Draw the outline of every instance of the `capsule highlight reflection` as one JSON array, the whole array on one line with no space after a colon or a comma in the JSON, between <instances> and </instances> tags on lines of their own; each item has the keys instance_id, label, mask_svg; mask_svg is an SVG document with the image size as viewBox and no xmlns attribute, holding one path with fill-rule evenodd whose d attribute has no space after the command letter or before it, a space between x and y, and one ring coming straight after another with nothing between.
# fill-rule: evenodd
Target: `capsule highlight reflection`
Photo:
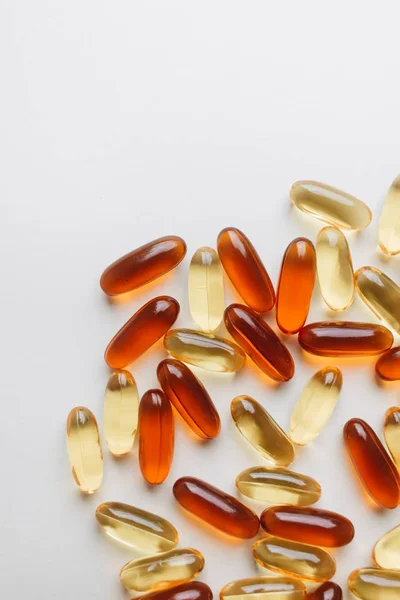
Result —
<instances>
[{"instance_id":1,"label":"capsule highlight reflection","mask_svg":"<svg viewBox=\"0 0 400 600\"><path fill-rule=\"evenodd\" d=\"M125 370L115 372L111 375L108 381L105 393L104 420L104 434L107 445L111 453L116 456L122 456L128 453L132 448L137 428L139 399L136 383L131 373Z\"/></svg>"},{"instance_id":2,"label":"capsule highlight reflection","mask_svg":"<svg viewBox=\"0 0 400 600\"><path fill-rule=\"evenodd\" d=\"M392 255L397 255L400 251L400 176L397 176L389 189L386 197L379 222L378 237L379 245L385 254Z\"/></svg>"},{"instance_id":3,"label":"capsule highlight reflection","mask_svg":"<svg viewBox=\"0 0 400 600\"><path fill-rule=\"evenodd\" d=\"M384 426L384 436L389 451L398 469L400 469L400 407L393 407L388 409L385 415Z\"/></svg>"},{"instance_id":4,"label":"capsule highlight reflection","mask_svg":"<svg viewBox=\"0 0 400 600\"><path fill-rule=\"evenodd\" d=\"M321 356L341 356L345 357L354 356L363 356L380 354L388 350L393 345L393 335L388 329L380 325L347 321L348 322L332 322L325 321L308 324L299 331L298 341L302 348L309 353Z\"/></svg>"},{"instance_id":5,"label":"capsule highlight reflection","mask_svg":"<svg viewBox=\"0 0 400 600\"><path fill-rule=\"evenodd\" d=\"M306 596L306 600L342 600L343 597L342 590L339 585L331 581L328 581L320 586L315 590L311 593Z\"/></svg>"},{"instance_id":6,"label":"capsule highlight reflection","mask_svg":"<svg viewBox=\"0 0 400 600\"><path fill-rule=\"evenodd\" d=\"M400 597L400 571L372 568L365 568L353 571L348 578L348 586L351 593L362 600L398 600Z\"/></svg>"},{"instance_id":7,"label":"capsule highlight reflection","mask_svg":"<svg viewBox=\"0 0 400 600\"><path fill-rule=\"evenodd\" d=\"M354 295L354 278L352 261L348 244L346 238L342 232L335 227L329 226L321 229L317 236L316 251L317 269L319 284L322 296L328 307L335 311L341 311L350 306L353 301Z\"/></svg>"},{"instance_id":8,"label":"capsule highlight reflection","mask_svg":"<svg viewBox=\"0 0 400 600\"><path fill-rule=\"evenodd\" d=\"M211 248L205 247L200 247L193 256L190 264L189 273L189 305L191 314L194 320L200 328L206 332L212 332L216 330L220 324L222 320L224 309L224 294L222 265L216 251Z\"/></svg>"},{"instance_id":9,"label":"capsule highlight reflection","mask_svg":"<svg viewBox=\"0 0 400 600\"><path fill-rule=\"evenodd\" d=\"M146 600L213 600L213 595L209 586L202 582L198 581L191 581L173 587L152 592L146 594Z\"/></svg>"},{"instance_id":10,"label":"capsule highlight reflection","mask_svg":"<svg viewBox=\"0 0 400 600\"><path fill-rule=\"evenodd\" d=\"M400 569L400 525L399 525L388 532L378 540L373 550L373 562L379 567L389 569Z\"/></svg>"},{"instance_id":11,"label":"capsule highlight reflection","mask_svg":"<svg viewBox=\"0 0 400 600\"><path fill-rule=\"evenodd\" d=\"M398 333L400 332L400 289L394 281L377 268L369 267L362 267L355 272L355 281L356 289L360 297L376 316Z\"/></svg>"},{"instance_id":12,"label":"capsule highlight reflection","mask_svg":"<svg viewBox=\"0 0 400 600\"><path fill-rule=\"evenodd\" d=\"M81 491L87 494L92 494L100 487L103 476L103 459L97 422L92 412L86 407L79 406L72 409L68 415L66 431L67 447L72 473L75 480Z\"/></svg>"},{"instance_id":13,"label":"capsule highlight reflection","mask_svg":"<svg viewBox=\"0 0 400 600\"><path fill-rule=\"evenodd\" d=\"M306 589L304 585L300 580L283 576L260 576L234 581L224 586L220 592L220 600L304 600L306 593Z\"/></svg>"}]
</instances>

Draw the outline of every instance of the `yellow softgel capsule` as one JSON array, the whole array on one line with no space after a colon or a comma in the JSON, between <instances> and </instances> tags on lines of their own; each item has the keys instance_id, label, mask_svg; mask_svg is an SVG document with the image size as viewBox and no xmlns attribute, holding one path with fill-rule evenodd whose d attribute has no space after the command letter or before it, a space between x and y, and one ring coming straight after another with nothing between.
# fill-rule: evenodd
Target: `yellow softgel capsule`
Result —
<instances>
[{"instance_id":1,"label":"yellow softgel capsule","mask_svg":"<svg viewBox=\"0 0 400 600\"><path fill-rule=\"evenodd\" d=\"M392 457L398 469L400 468L400 407L390 407L385 414L384 427L384 435L387 446Z\"/></svg>"},{"instance_id":2,"label":"yellow softgel capsule","mask_svg":"<svg viewBox=\"0 0 400 600\"><path fill-rule=\"evenodd\" d=\"M106 502L98 506L95 516L99 524L108 535L114 539L122 543L135 548L143 552L151 554L168 551L176 547L178 540L178 533L174 526L164 518L139 508L126 504L118 502Z\"/></svg>"},{"instance_id":3,"label":"yellow softgel capsule","mask_svg":"<svg viewBox=\"0 0 400 600\"><path fill-rule=\"evenodd\" d=\"M372 267L362 267L355 272L355 283L356 289L360 297L371 310L374 314L397 332L400 333L400 290L399 286L379 269Z\"/></svg>"},{"instance_id":4,"label":"yellow softgel capsule","mask_svg":"<svg viewBox=\"0 0 400 600\"><path fill-rule=\"evenodd\" d=\"M329 226L324 228L318 233L316 245L316 259L318 279L322 296L325 302L332 310L339 311L344 310L352 304L354 296L354 279L352 261L348 244L346 238L342 232L336 227Z\"/></svg>"},{"instance_id":5,"label":"yellow softgel capsule","mask_svg":"<svg viewBox=\"0 0 400 600\"><path fill-rule=\"evenodd\" d=\"M305 586L300 580L284 576L258 576L234 581L224 586L220 592L220 600L303 600L306 595L306 590Z\"/></svg>"},{"instance_id":6,"label":"yellow softgel capsule","mask_svg":"<svg viewBox=\"0 0 400 600\"><path fill-rule=\"evenodd\" d=\"M113 373L110 377L107 384L105 393L104 416L104 432L107 445L112 454L116 456L122 456L128 453L132 448L137 427L138 421L138 409L139 403L138 392L135 380L130 372L125 370L121 370Z\"/></svg>"},{"instance_id":7,"label":"yellow softgel capsule","mask_svg":"<svg viewBox=\"0 0 400 600\"><path fill-rule=\"evenodd\" d=\"M231 405L231 413L233 421L240 432L249 443L262 455L269 461L278 466L287 466L293 462L295 455L294 446L285 433L266 410L255 400L248 396L243 395L233 399Z\"/></svg>"},{"instance_id":8,"label":"yellow softgel capsule","mask_svg":"<svg viewBox=\"0 0 400 600\"><path fill-rule=\"evenodd\" d=\"M379 567L389 569L400 569L400 525L399 525L388 532L378 540L373 550L373 559L375 564Z\"/></svg>"},{"instance_id":9,"label":"yellow softgel capsule","mask_svg":"<svg viewBox=\"0 0 400 600\"><path fill-rule=\"evenodd\" d=\"M379 223L378 236L378 242L383 252L389 255L394 255L400 253L400 175L396 177L388 191L384 204Z\"/></svg>"},{"instance_id":10,"label":"yellow softgel capsule","mask_svg":"<svg viewBox=\"0 0 400 600\"><path fill-rule=\"evenodd\" d=\"M305 445L311 442L318 436L329 419L336 405L337 400L342 387L342 372L336 367L327 366L321 369L314 374L307 384L297 402L292 413L290 423L290 436L293 442L299 445Z\"/></svg>"},{"instance_id":11,"label":"yellow softgel capsule","mask_svg":"<svg viewBox=\"0 0 400 600\"><path fill-rule=\"evenodd\" d=\"M121 581L127 590L131 592L145 592L167 588L186 582L194 578L201 572L204 567L204 558L200 552L191 548L185 548L181 549L174 549L167 552L129 561L122 569L120 575Z\"/></svg>"},{"instance_id":12,"label":"yellow softgel capsule","mask_svg":"<svg viewBox=\"0 0 400 600\"><path fill-rule=\"evenodd\" d=\"M365 568L353 571L348 578L348 587L351 593L362 600L399 600L400 596L400 571L374 568Z\"/></svg>"},{"instance_id":13,"label":"yellow softgel capsule","mask_svg":"<svg viewBox=\"0 0 400 600\"><path fill-rule=\"evenodd\" d=\"M239 491L244 495L254 500L276 505L285 504L300 506L307 506L313 504L319 500L321 495L321 488L318 482L308 476L291 471L282 467L272 467L259 466L246 469L239 474L236 479L236 485Z\"/></svg>"},{"instance_id":14,"label":"yellow softgel capsule","mask_svg":"<svg viewBox=\"0 0 400 600\"><path fill-rule=\"evenodd\" d=\"M203 331L211 333L217 329L222 320L224 309L224 299L223 272L221 263L218 254L214 249L207 247L201 247L194 254L191 261L189 271L189 305L191 314L194 320Z\"/></svg>"},{"instance_id":15,"label":"yellow softgel capsule","mask_svg":"<svg viewBox=\"0 0 400 600\"><path fill-rule=\"evenodd\" d=\"M256 561L263 567L272 571L310 581L325 581L331 579L335 573L336 569L336 564L334 558L327 552L321 548L302 543L284 539L274 536L269 536L256 541L253 545L253 555Z\"/></svg>"},{"instance_id":16,"label":"yellow softgel capsule","mask_svg":"<svg viewBox=\"0 0 400 600\"><path fill-rule=\"evenodd\" d=\"M68 416L66 430L67 448L73 475L75 480L83 493L92 494L100 487L103 476L103 459L97 422L92 412L87 407L79 406L72 409Z\"/></svg>"}]
</instances>

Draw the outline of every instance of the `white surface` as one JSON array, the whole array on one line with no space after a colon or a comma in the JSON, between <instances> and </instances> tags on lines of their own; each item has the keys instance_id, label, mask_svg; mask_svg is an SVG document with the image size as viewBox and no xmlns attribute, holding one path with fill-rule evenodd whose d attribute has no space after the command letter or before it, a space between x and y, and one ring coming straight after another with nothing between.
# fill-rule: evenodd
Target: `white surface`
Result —
<instances>
[{"instance_id":1,"label":"white surface","mask_svg":"<svg viewBox=\"0 0 400 600\"><path fill-rule=\"evenodd\" d=\"M119 568L135 554L112 543L98 531L93 514L99 502L114 499L136 504L171 518L181 533L181 544L199 548L207 559L202 579L216 592L230 580L257 573L251 554L251 543L229 542L190 519L175 503L170 488L177 477L191 473L234 493L234 478L243 468L263 462L237 435L230 421L229 404L233 396L244 392L260 400L286 429L298 394L317 366L331 361L301 357L295 339L288 340L298 368L294 379L276 390L247 366L236 378L200 373L221 414L223 429L218 440L204 445L194 442L177 418L176 456L166 484L149 490L139 475L136 452L125 460L113 460L105 448L105 478L101 490L90 498L81 497L70 476L64 437L65 420L72 405L85 404L102 420L103 389L108 375L102 353L111 336L140 305L160 292L175 295L182 305L178 326L191 326L186 293L188 260L200 244L214 245L220 228L235 224L251 237L276 283L282 254L290 239L301 234L314 239L321 224L292 210L287 193L292 182L303 177L321 180L360 196L373 208L374 221L367 231L349 237L355 267L373 263L399 281L399 258L386 262L376 251L377 220L385 190L400 170L398 18L400 13L398 2L362 3L189 1L2 0L0 7L0 184L2 264L1 354L3 371L1 391L0 447L2 460L0 590L1 598L105 600L127 598L118 578ZM399 522L399 510L379 512L370 507L349 467L342 444L342 425L353 416L363 417L381 433L384 410L398 402L398 386L378 387L370 360L361 364L343 363L344 388L335 414L318 441L298 452L293 468L318 478L324 491L319 506L344 513L354 521L357 533L353 544L335 553L339 566L335 580L344 585L351 569L370 564L371 548L380 535ZM97 284L103 268L123 253L151 239L170 233L185 237L189 254L172 276L139 291L128 304L109 304ZM141 392L156 385L155 366L164 353L160 344L131 367ZM372 318L358 300L344 317L362 320ZM309 321L328 316L317 291ZM227 283L226 302L234 297Z\"/></svg>"}]
</instances>

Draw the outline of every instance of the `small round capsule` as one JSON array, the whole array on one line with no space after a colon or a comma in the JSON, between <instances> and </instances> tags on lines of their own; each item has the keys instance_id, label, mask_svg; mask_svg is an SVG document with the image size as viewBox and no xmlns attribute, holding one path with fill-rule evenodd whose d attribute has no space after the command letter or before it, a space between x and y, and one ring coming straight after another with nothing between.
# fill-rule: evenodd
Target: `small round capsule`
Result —
<instances>
[{"instance_id":1,"label":"small round capsule","mask_svg":"<svg viewBox=\"0 0 400 600\"><path fill-rule=\"evenodd\" d=\"M316 589L311 593L306 596L306 600L342 600L343 597L342 590L339 585L331 581L327 581Z\"/></svg>"},{"instance_id":2,"label":"small round capsule","mask_svg":"<svg viewBox=\"0 0 400 600\"><path fill-rule=\"evenodd\" d=\"M306 590L305 586L300 580L285 576L258 576L234 581L224 586L220 592L220 600L304 600L306 595Z\"/></svg>"},{"instance_id":3,"label":"small round capsule","mask_svg":"<svg viewBox=\"0 0 400 600\"><path fill-rule=\"evenodd\" d=\"M346 309L352 304L354 296L354 284L353 267L349 247L346 238L342 232L335 227L328 226L324 228L318 233L316 247L316 253L318 280L322 296L328 307L335 311L341 311Z\"/></svg>"},{"instance_id":4,"label":"small round capsule","mask_svg":"<svg viewBox=\"0 0 400 600\"><path fill-rule=\"evenodd\" d=\"M378 243L383 252L388 255L397 255L400 251L400 230L399 226L400 220L400 176L397 176L394 180L387 194L379 222L378 237Z\"/></svg>"},{"instance_id":5,"label":"small round capsule","mask_svg":"<svg viewBox=\"0 0 400 600\"><path fill-rule=\"evenodd\" d=\"M373 562L379 567L389 569L400 569L400 525L399 525L388 532L378 540L373 549Z\"/></svg>"},{"instance_id":6,"label":"small round capsule","mask_svg":"<svg viewBox=\"0 0 400 600\"><path fill-rule=\"evenodd\" d=\"M191 314L194 320L203 331L211 333L217 329L222 321L224 309L224 294L222 265L216 251L211 248L205 247L200 247L193 256L190 264L189 273L189 305Z\"/></svg>"},{"instance_id":7,"label":"small round capsule","mask_svg":"<svg viewBox=\"0 0 400 600\"><path fill-rule=\"evenodd\" d=\"M146 594L146 600L213 600L213 595L209 586L202 582L198 581L189 581L189 582L178 585L171 588L163 589Z\"/></svg>"},{"instance_id":8,"label":"small round capsule","mask_svg":"<svg viewBox=\"0 0 400 600\"><path fill-rule=\"evenodd\" d=\"M122 456L128 453L132 448L137 428L139 399L136 383L131 373L125 370L113 372L108 381L105 393L104 418L104 434L107 445L111 453L115 456Z\"/></svg>"},{"instance_id":9,"label":"small round capsule","mask_svg":"<svg viewBox=\"0 0 400 600\"><path fill-rule=\"evenodd\" d=\"M362 600L398 600L400 597L400 572L395 570L380 569L374 568L365 568L353 571L348 578L348 587L351 593Z\"/></svg>"},{"instance_id":10,"label":"small round capsule","mask_svg":"<svg viewBox=\"0 0 400 600\"><path fill-rule=\"evenodd\" d=\"M392 457L394 462L400 470L400 407L390 407L385 414L384 427L384 436L389 452Z\"/></svg>"},{"instance_id":11,"label":"small round capsule","mask_svg":"<svg viewBox=\"0 0 400 600\"><path fill-rule=\"evenodd\" d=\"M387 325L398 333L400 332L400 290L399 286L379 269L372 267L362 267L356 271L354 278L356 289L360 297L372 312Z\"/></svg>"},{"instance_id":12,"label":"small round capsule","mask_svg":"<svg viewBox=\"0 0 400 600\"><path fill-rule=\"evenodd\" d=\"M381 379L389 381L395 381L400 380L400 345L392 348L380 356L375 366L375 370L377 374Z\"/></svg>"},{"instance_id":13,"label":"small round capsule","mask_svg":"<svg viewBox=\"0 0 400 600\"><path fill-rule=\"evenodd\" d=\"M81 491L87 494L92 494L100 487L103 477L103 459L97 422L92 412L86 407L79 406L72 409L68 416L66 430L67 448L73 476Z\"/></svg>"}]
</instances>

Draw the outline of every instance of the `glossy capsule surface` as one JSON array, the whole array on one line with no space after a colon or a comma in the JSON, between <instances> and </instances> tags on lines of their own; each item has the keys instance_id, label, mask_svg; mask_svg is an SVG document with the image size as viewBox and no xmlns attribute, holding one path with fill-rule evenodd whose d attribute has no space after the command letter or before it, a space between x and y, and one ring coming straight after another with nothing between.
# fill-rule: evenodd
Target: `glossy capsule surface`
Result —
<instances>
[{"instance_id":1,"label":"glossy capsule surface","mask_svg":"<svg viewBox=\"0 0 400 600\"><path fill-rule=\"evenodd\" d=\"M275 292L269 276L258 254L253 245L243 232L235 228L225 228L220 233L217 241L218 253L223 266L226 273L239 294L245 303L258 313L265 313L272 309L275 303Z\"/></svg>"},{"instance_id":2,"label":"glossy capsule surface","mask_svg":"<svg viewBox=\"0 0 400 600\"><path fill-rule=\"evenodd\" d=\"M302 211L318 219L345 230L361 230L368 226L372 218L372 213L366 204L357 198L332 186L312 180L295 182L292 186L290 192L291 199L295 206Z\"/></svg>"},{"instance_id":3,"label":"glossy capsule surface","mask_svg":"<svg viewBox=\"0 0 400 600\"><path fill-rule=\"evenodd\" d=\"M180 361L173 359L165 359L158 365L157 372L158 379L162 388L169 399L181 416L193 431L202 438L214 438L220 433L220 419L217 411L207 391L201 382L185 364Z\"/></svg>"},{"instance_id":4,"label":"glossy capsule surface","mask_svg":"<svg viewBox=\"0 0 400 600\"><path fill-rule=\"evenodd\" d=\"M88 408L80 406L72 409L68 415L66 431L67 448L73 476L81 491L87 494L92 494L100 487L103 476L103 459L97 422L93 414Z\"/></svg>"},{"instance_id":5,"label":"glossy capsule surface","mask_svg":"<svg viewBox=\"0 0 400 600\"><path fill-rule=\"evenodd\" d=\"M330 579L335 574L336 568L336 564L334 558L326 551L318 547L280 538L275 536L270 536L256 541L253 545L253 555L256 561L263 567L272 571L310 581L324 581Z\"/></svg>"},{"instance_id":6,"label":"glossy capsule surface","mask_svg":"<svg viewBox=\"0 0 400 600\"><path fill-rule=\"evenodd\" d=\"M225 373L238 371L244 366L246 358L242 349L235 344L224 338L207 334L189 329L175 329L168 332L164 339L164 345L166 350L171 356L184 362L211 371Z\"/></svg>"},{"instance_id":7,"label":"glossy capsule surface","mask_svg":"<svg viewBox=\"0 0 400 600\"><path fill-rule=\"evenodd\" d=\"M348 586L351 593L362 600L398 600L400 597L400 571L374 568L364 568L352 572L349 577L348 582Z\"/></svg>"},{"instance_id":8,"label":"glossy capsule surface","mask_svg":"<svg viewBox=\"0 0 400 600\"><path fill-rule=\"evenodd\" d=\"M105 352L105 361L112 369L122 369L135 360L147 350L159 339L164 335L173 324L177 318L180 309L179 304L174 298L167 296L159 296L148 302L137 311L117 333L110 342Z\"/></svg>"},{"instance_id":9,"label":"glossy capsule surface","mask_svg":"<svg viewBox=\"0 0 400 600\"><path fill-rule=\"evenodd\" d=\"M174 526L165 519L159 516L139 508L126 504L118 502L107 502L98 506L95 514L97 521L104 531L112 538L122 543L135 548L143 552L151 554L161 552L165 552L175 548L178 542L178 533Z\"/></svg>"},{"instance_id":10,"label":"glossy capsule surface","mask_svg":"<svg viewBox=\"0 0 400 600\"><path fill-rule=\"evenodd\" d=\"M231 536L247 539L255 536L259 529L259 520L256 514L234 497L211 485L195 477L182 477L176 481L173 487L173 492L176 499L185 509L214 527Z\"/></svg>"},{"instance_id":11,"label":"glossy capsule surface","mask_svg":"<svg viewBox=\"0 0 400 600\"><path fill-rule=\"evenodd\" d=\"M318 279L321 292L323 298L328 307L335 311L341 311L350 306L353 301L354 295L354 278L352 261L348 244L345 235L336 227L329 226L324 228L318 233L316 245L316 254Z\"/></svg>"},{"instance_id":12,"label":"glossy capsule surface","mask_svg":"<svg viewBox=\"0 0 400 600\"><path fill-rule=\"evenodd\" d=\"M194 320L201 329L206 332L212 332L216 330L222 321L224 309L224 294L222 265L216 251L211 248L205 247L201 247L194 254L191 261L189 271L189 305L191 314Z\"/></svg>"},{"instance_id":13,"label":"glossy capsule surface","mask_svg":"<svg viewBox=\"0 0 400 600\"><path fill-rule=\"evenodd\" d=\"M204 559L201 553L194 549L190 548L176 549L176 548L167 552L133 560L127 563L122 569L120 575L121 581L127 590L134 592L146 592L169 588L182 583L187 582L196 577L201 572L204 567Z\"/></svg>"},{"instance_id":14,"label":"glossy capsule surface","mask_svg":"<svg viewBox=\"0 0 400 600\"><path fill-rule=\"evenodd\" d=\"M174 449L174 426L172 410L170 402L162 390L153 389L146 392L142 398L139 407L139 446L138 453L140 469L143 476L146 481L151 484L160 484L165 480L169 472L172 461Z\"/></svg>"},{"instance_id":15,"label":"glossy capsule surface","mask_svg":"<svg viewBox=\"0 0 400 600\"><path fill-rule=\"evenodd\" d=\"M131 373L125 370L120 370L111 375L106 386L104 412L104 432L107 445L112 454L116 456L122 456L128 453L132 448L137 428L139 399L136 383Z\"/></svg>"},{"instance_id":16,"label":"glossy capsule surface","mask_svg":"<svg viewBox=\"0 0 400 600\"><path fill-rule=\"evenodd\" d=\"M292 412L290 423L290 437L297 445L305 445L311 442L318 436L329 419L336 405L342 386L342 372L336 367L332 367L328 366L316 372L306 385L299 398Z\"/></svg>"},{"instance_id":17,"label":"glossy capsule surface","mask_svg":"<svg viewBox=\"0 0 400 600\"><path fill-rule=\"evenodd\" d=\"M276 305L276 317L278 326L280 330L287 334L293 334L298 332L304 324L308 315L309 309L314 287L316 270L316 263L315 248L311 241L306 238L295 238L288 246L283 257L277 290ZM292 294L295 288L296 294Z\"/></svg>"},{"instance_id":18,"label":"glossy capsule surface","mask_svg":"<svg viewBox=\"0 0 400 600\"><path fill-rule=\"evenodd\" d=\"M393 381L400 380L400 345L392 348L380 356L375 366L375 370L377 374L381 379L389 381Z\"/></svg>"},{"instance_id":19,"label":"glossy capsule surface","mask_svg":"<svg viewBox=\"0 0 400 600\"><path fill-rule=\"evenodd\" d=\"M343 322L333 322L324 321L309 324L302 328L299 333L298 339L299 343L304 350L310 353L321 356L358 356L377 355L386 351L392 346L393 340L393 335L388 329L380 325L376 325L371 323L364 323L347 321Z\"/></svg>"},{"instance_id":20,"label":"glossy capsule surface","mask_svg":"<svg viewBox=\"0 0 400 600\"><path fill-rule=\"evenodd\" d=\"M398 469L400 468L400 407L390 407L385 414L384 427L384 436L389 451Z\"/></svg>"},{"instance_id":21,"label":"glossy capsule surface","mask_svg":"<svg viewBox=\"0 0 400 600\"><path fill-rule=\"evenodd\" d=\"M334 582L328 581L323 584L313 591L306 596L306 600L342 600L343 596L341 587Z\"/></svg>"},{"instance_id":22,"label":"glossy capsule surface","mask_svg":"<svg viewBox=\"0 0 400 600\"><path fill-rule=\"evenodd\" d=\"M233 421L240 432L244 437L262 456L277 466L287 466L293 462L295 454L293 445L285 433L266 410L255 400L248 396L239 396L232 400L231 407L231 413Z\"/></svg>"},{"instance_id":23,"label":"glossy capsule surface","mask_svg":"<svg viewBox=\"0 0 400 600\"><path fill-rule=\"evenodd\" d=\"M329 547L339 547L349 544L352 540L354 536L354 526L348 519L337 513L317 508L286 506L274 506L263 511L260 518L261 527L268 533L283 538L318 546Z\"/></svg>"},{"instance_id":24,"label":"glossy capsule surface","mask_svg":"<svg viewBox=\"0 0 400 600\"><path fill-rule=\"evenodd\" d=\"M146 594L146 600L213 600L213 595L211 589L205 583L198 581L189 581L189 582L178 585L171 588L163 589Z\"/></svg>"},{"instance_id":25,"label":"glossy capsule surface","mask_svg":"<svg viewBox=\"0 0 400 600\"><path fill-rule=\"evenodd\" d=\"M291 471L281 467L271 467L259 466L257 467L252 467L241 472L236 479L236 485L239 491L244 495L254 500L271 504L286 504L300 506L307 506L313 504L319 500L321 495L321 488L318 482L308 476Z\"/></svg>"},{"instance_id":26,"label":"glossy capsule surface","mask_svg":"<svg viewBox=\"0 0 400 600\"><path fill-rule=\"evenodd\" d=\"M377 268L371 267L362 267L356 271L354 278L357 292L360 297L372 312L387 325L392 328L398 333L400 332L400 288L394 281Z\"/></svg>"},{"instance_id":27,"label":"glossy capsule surface","mask_svg":"<svg viewBox=\"0 0 400 600\"><path fill-rule=\"evenodd\" d=\"M285 576L258 576L234 581L224 586L220 592L220 600L304 600L306 593L305 585L299 580Z\"/></svg>"},{"instance_id":28,"label":"glossy capsule surface","mask_svg":"<svg viewBox=\"0 0 400 600\"><path fill-rule=\"evenodd\" d=\"M232 304L225 309L224 319L225 325L228 331L234 339L259 368L270 377L279 382L289 381L293 376L295 368L293 359L289 351L270 327L258 314L251 309L243 305L237 304Z\"/></svg>"},{"instance_id":29,"label":"glossy capsule surface","mask_svg":"<svg viewBox=\"0 0 400 600\"><path fill-rule=\"evenodd\" d=\"M394 255L400 253L400 176L397 176L388 191L379 222L378 237L379 245L385 254L390 255Z\"/></svg>"},{"instance_id":30,"label":"glossy capsule surface","mask_svg":"<svg viewBox=\"0 0 400 600\"><path fill-rule=\"evenodd\" d=\"M120 294L136 289L157 278L165 274L179 264L186 254L186 244L182 238L175 236L166 236L150 242L121 257L105 269L100 280L100 286L106 294L112 296Z\"/></svg>"},{"instance_id":31,"label":"glossy capsule surface","mask_svg":"<svg viewBox=\"0 0 400 600\"><path fill-rule=\"evenodd\" d=\"M400 569L400 525L399 525L388 532L379 539L373 550L373 562L379 567L389 569Z\"/></svg>"},{"instance_id":32,"label":"glossy capsule surface","mask_svg":"<svg viewBox=\"0 0 400 600\"><path fill-rule=\"evenodd\" d=\"M369 425L364 421L360 419L352 419L346 423L344 430L344 438L347 449L356 471L369 494L378 504L386 508L396 508L400 500L400 482L398 473L390 457L375 433Z\"/></svg>"}]
</instances>

